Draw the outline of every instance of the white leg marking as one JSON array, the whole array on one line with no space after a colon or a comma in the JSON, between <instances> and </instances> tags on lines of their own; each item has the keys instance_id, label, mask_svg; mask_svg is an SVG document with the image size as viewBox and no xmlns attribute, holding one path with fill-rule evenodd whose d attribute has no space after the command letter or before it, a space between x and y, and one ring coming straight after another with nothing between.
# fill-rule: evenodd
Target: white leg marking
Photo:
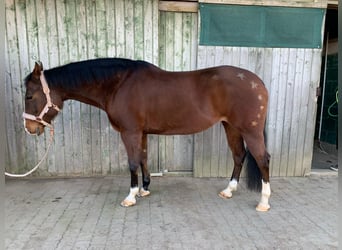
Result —
<instances>
[{"instance_id":1,"label":"white leg marking","mask_svg":"<svg viewBox=\"0 0 342 250\"><path fill-rule=\"evenodd\" d=\"M270 208L269 202L269 198L271 194L270 183L265 183L262 179L262 184L261 199L257 207L256 208L257 211L265 212L269 210Z\"/></svg>"},{"instance_id":2,"label":"white leg marking","mask_svg":"<svg viewBox=\"0 0 342 250\"><path fill-rule=\"evenodd\" d=\"M232 192L237 190L237 185L238 183L236 179L232 179L229 183L226 189L225 189L219 193L219 196L223 198L231 198L232 196Z\"/></svg>"},{"instance_id":3,"label":"white leg marking","mask_svg":"<svg viewBox=\"0 0 342 250\"><path fill-rule=\"evenodd\" d=\"M126 207L132 206L136 204L136 196L139 192L139 188L137 187L133 187L135 188L130 188L130 192L128 196L126 197L124 201L121 202L121 206Z\"/></svg>"},{"instance_id":4,"label":"white leg marking","mask_svg":"<svg viewBox=\"0 0 342 250\"><path fill-rule=\"evenodd\" d=\"M138 196L140 197L144 197L150 195L150 191L148 190L146 190L142 187L139 192Z\"/></svg>"}]
</instances>

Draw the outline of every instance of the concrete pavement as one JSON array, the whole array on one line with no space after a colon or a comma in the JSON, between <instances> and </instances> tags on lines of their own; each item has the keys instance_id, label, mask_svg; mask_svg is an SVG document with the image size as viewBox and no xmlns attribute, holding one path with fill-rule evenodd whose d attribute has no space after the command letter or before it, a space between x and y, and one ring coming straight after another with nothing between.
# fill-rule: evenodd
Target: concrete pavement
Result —
<instances>
[{"instance_id":1,"label":"concrete pavement","mask_svg":"<svg viewBox=\"0 0 342 250\"><path fill-rule=\"evenodd\" d=\"M227 179L213 178L169 177L153 177L151 185L151 197L139 198L136 206L128 208L121 207L120 202L128 194L130 178L126 177L113 177L58 179L6 180L6 249L64 249L235 249L337 249L338 223L337 200L338 178L334 176L316 176L301 178L271 178L272 195L270 200L271 210L266 213L255 212L255 208L260 198L260 193L246 191L244 179L239 183L238 190L229 201L218 197L218 193L228 185Z\"/></svg>"}]
</instances>

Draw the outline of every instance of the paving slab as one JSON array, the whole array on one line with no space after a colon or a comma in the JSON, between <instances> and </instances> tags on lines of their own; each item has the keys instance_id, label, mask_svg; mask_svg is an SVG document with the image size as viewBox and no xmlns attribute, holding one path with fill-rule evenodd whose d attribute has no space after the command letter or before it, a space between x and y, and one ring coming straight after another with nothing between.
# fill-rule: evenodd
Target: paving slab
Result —
<instances>
[{"instance_id":1,"label":"paving slab","mask_svg":"<svg viewBox=\"0 0 342 250\"><path fill-rule=\"evenodd\" d=\"M256 212L255 208L260 197L259 193L248 191L245 186L245 181L241 180L237 190L231 199L225 200L218 197L217 193L227 186L228 181L222 178L152 177L151 196L139 198L136 207L122 208L119 204L129 191L129 177L74 178L64 179L42 179L6 180L6 249L64 249L235 249L337 249L338 243L337 223L338 219L337 202L338 179L336 175L330 176L271 178L272 195L270 200L271 210L266 213Z\"/></svg>"}]
</instances>

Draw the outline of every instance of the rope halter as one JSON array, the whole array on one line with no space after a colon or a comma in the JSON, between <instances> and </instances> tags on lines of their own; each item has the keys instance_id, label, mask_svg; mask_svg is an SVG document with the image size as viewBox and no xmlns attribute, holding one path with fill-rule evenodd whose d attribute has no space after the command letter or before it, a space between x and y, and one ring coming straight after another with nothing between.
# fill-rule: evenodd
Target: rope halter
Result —
<instances>
[{"instance_id":1,"label":"rope halter","mask_svg":"<svg viewBox=\"0 0 342 250\"><path fill-rule=\"evenodd\" d=\"M40 81L45 95L47 100L47 102L43 109L38 116L34 116L34 115L23 112L23 118L26 119L30 120L35 121L44 125L45 126L49 127L51 130L52 126L50 123L49 123L43 120L44 115L49 112L49 111L51 108L56 110L58 113L60 110L60 108L56 105L52 103L50 95L50 90L46 81L44 74L44 73L42 70L40 77Z\"/></svg>"}]
</instances>

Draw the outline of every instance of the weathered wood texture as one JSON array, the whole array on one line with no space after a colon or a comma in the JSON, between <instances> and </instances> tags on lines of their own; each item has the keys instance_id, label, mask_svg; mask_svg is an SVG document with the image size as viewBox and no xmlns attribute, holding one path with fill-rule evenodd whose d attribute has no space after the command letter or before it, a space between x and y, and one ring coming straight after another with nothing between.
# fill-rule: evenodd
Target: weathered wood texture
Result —
<instances>
[{"instance_id":1,"label":"weathered wood texture","mask_svg":"<svg viewBox=\"0 0 342 250\"><path fill-rule=\"evenodd\" d=\"M308 173L311 167L316 111L316 89L319 85L321 58L321 49L253 48L219 47L198 46L198 68L203 68L214 65L228 64L248 69L257 74L264 82L269 92L269 105L266 129L268 140L267 146L271 156L271 166L270 175L275 176L302 176ZM225 176L230 174L232 170L232 161L231 156L226 154L227 150L227 144L223 139L224 132L220 125L216 125L215 127L195 136L194 163L194 176Z\"/></svg>"},{"instance_id":2,"label":"weathered wood texture","mask_svg":"<svg viewBox=\"0 0 342 250\"><path fill-rule=\"evenodd\" d=\"M183 1L159 1L159 10L163 11L180 12L192 12L197 13L198 9L198 3L195 1L189 2L188 0L187 2Z\"/></svg>"}]
</instances>

